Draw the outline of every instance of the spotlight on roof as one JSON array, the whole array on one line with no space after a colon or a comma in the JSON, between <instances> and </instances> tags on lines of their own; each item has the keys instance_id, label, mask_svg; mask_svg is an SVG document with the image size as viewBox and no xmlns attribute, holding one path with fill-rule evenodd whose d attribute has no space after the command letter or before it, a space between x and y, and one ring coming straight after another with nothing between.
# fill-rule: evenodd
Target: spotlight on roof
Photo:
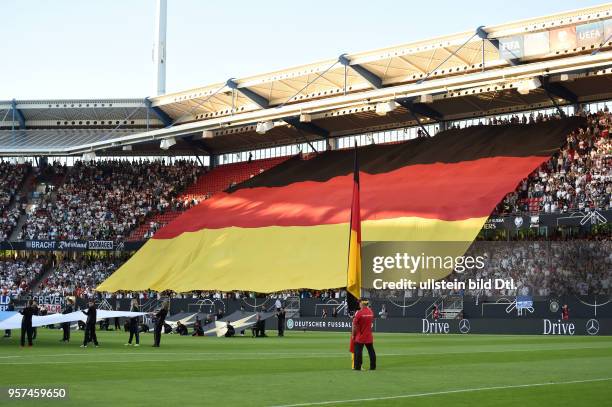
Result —
<instances>
[{"instance_id":1,"label":"spotlight on roof","mask_svg":"<svg viewBox=\"0 0 612 407\"><path fill-rule=\"evenodd\" d=\"M132 149L132 145L126 145L122 147L122 150L125 151L132 151L133 147Z\"/></svg>"},{"instance_id":2,"label":"spotlight on roof","mask_svg":"<svg viewBox=\"0 0 612 407\"><path fill-rule=\"evenodd\" d=\"M309 114L301 114L299 119L301 123L302 122L311 122L312 120L312 116Z\"/></svg>"},{"instance_id":3,"label":"spotlight on roof","mask_svg":"<svg viewBox=\"0 0 612 407\"><path fill-rule=\"evenodd\" d=\"M176 144L176 141L174 137L169 137L171 138L166 138L161 140L160 144L160 148L164 150L167 150L171 147Z\"/></svg>"},{"instance_id":4,"label":"spotlight on roof","mask_svg":"<svg viewBox=\"0 0 612 407\"><path fill-rule=\"evenodd\" d=\"M433 96L429 94L425 94L420 96L420 102L423 103L432 103L433 101Z\"/></svg>"},{"instance_id":5,"label":"spotlight on roof","mask_svg":"<svg viewBox=\"0 0 612 407\"><path fill-rule=\"evenodd\" d=\"M524 80L518 83L517 90L521 95L528 95L531 90L535 90L541 86L541 81L537 78L530 78L532 79Z\"/></svg>"},{"instance_id":6,"label":"spotlight on roof","mask_svg":"<svg viewBox=\"0 0 612 407\"><path fill-rule=\"evenodd\" d=\"M204 130L202 134L202 138L205 139L209 139L214 137L214 131L210 130Z\"/></svg>"},{"instance_id":7,"label":"spotlight on roof","mask_svg":"<svg viewBox=\"0 0 612 407\"><path fill-rule=\"evenodd\" d=\"M264 134L270 130L274 127L274 123L271 121L267 121L263 122L259 122L256 127L256 132L259 134Z\"/></svg>"},{"instance_id":8,"label":"spotlight on roof","mask_svg":"<svg viewBox=\"0 0 612 407\"><path fill-rule=\"evenodd\" d=\"M382 116L383 116L397 108L397 103L394 101L388 101L386 102L381 102L376 104L376 114Z\"/></svg>"},{"instance_id":9,"label":"spotlight on roof","mask_svg":"<svg viewBox=\"0 0 612 407\"><path fill-rule=\"evenodd\" d=\"M85 161L91 161L95 159L96 157L96 153L94 152L87 152L82 155L82 160Z\"/></svg>"}]
</instances>

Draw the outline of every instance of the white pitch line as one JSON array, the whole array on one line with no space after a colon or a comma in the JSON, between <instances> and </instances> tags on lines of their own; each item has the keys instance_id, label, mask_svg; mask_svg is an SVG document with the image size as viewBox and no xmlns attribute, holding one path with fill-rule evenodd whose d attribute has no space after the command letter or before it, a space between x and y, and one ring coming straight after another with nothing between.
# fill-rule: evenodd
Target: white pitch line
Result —
<instances>
[{"instance_id":1,"label":"white pitch line","mask_svg":"<svg viewBox=\"0 0 612 407\"><path fill-rule=\"evenodd\" d=\"M141 350L136 350L130 351L128 347L125 352L103 352L96 355L99 356L108 356L112 355L129 356L158 355L201 355L205 356L234 355L253 355L264 356L287 355L304 355L308 356L315 355L327 356L334 355L347 355L349 352L265 352L155 352L139 353ZM72 356L95 355L97 354L91 353L87 354L85 350L79 353L47 354L18 355L12 356L0 356L0 358L13 358L32 357L36 358L47 357L59 357ZM395 356L404 354L387 354Z\"/></svg>"},{"instance_id":2,"label":"white pitch line","mask_svg":"<svg viewBox=\"0 0 612 407\"><path fill-rule=\"evenodd\" d=\"M161 355L178 356L207 356L205 357L217 356L209 360L222 360L224 356L258 356L267 358L277 356L282 356L277 359L288 358L294 358L341 357L348 357L349 352L281 352L196 352L150 352L142 353L138 350L122 352L104 352L96 353L83 350L83 353L43 354L0 356L0 359L29 358L43 358L79 356L93 356L97 357L114 356L134 356L138 357L145 356ZM536 348L524 349L496 350L480 350L466 353L472 354L504 353L513 352L543 352L550 351L583 350L602 349L608 347L603 345L594 347L569 347L540 349ZM449 355L466 354L465 351L441 352L402 353L381 353L377 355L380 357L407 357L430 356L434 355L439 356ZM6 363L0 362L0 365L17 364L35 364L37 363L52 364L57 362L50 361L30 363L24 361L23 363L17 362ZM62 361L57 363L79 363L83 360L77 361ZM168 359L155 359L159 361L165 361ZM241 360L241 358L232 358L232 360ZM243 359L260 359L248 357ZM133 360L124 362L132 363ZM93 363L99 363L94 360Z\"/></svg>"},{"instance_id":3,"label":"white pitch line","mask_svg":"<svg viewBox=\"0 0 612 407\"><path fill-rule=\"evenodd\" d=\"M326 401L292 404L273 406L276 407L303 407L336 404L357 403L375 401L389 400L411 398L424 397L440 395L486 391L536 387L555 385L580 384L587 383L608 381L612 380L612 376L607 378L603 378L555 382L512 385L473 388L421 393L417 393L401 395L366 398Z\"/></svg>"}]
</instances>

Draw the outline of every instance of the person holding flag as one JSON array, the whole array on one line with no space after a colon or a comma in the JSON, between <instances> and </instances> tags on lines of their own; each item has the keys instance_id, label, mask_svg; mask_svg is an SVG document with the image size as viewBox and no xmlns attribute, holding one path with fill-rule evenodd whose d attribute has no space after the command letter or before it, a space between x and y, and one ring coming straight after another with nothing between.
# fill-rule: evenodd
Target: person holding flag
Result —
<instances>
[{"instance_id":1,"label":"person holding flag","mask_svg":"<svg viewBox=\"0 0 612 407\"><path fill-rule=\"evenodd\" d=\"M351 214L347 279L347 304L350 311L356 308L357 299L361 298L362 275L361 274L361 229L359 168L357 150L357 145L355 142L355 156L353 192ZM364 346L367 348L370 361L370 370L376 370L376 356L373 345L372 326L374 315L372 311L368 306L367 300L362 299L358 302L360 310L355 313L352 326L352 330L350 344L350 351L352 354L352 368L355 370L361 370L363 351Z\"/></svg>"},{"instance_id":2,"label":"person holding flag","mask_svg":"<svg viewBox=\"0 0 612 407\"><path fill-rule=\"evenodd\" d=\"M372 326L373 324L374 315L372 311L369 307L367 299L360 299L360 310L357 311L353 319L352 328L352 333L351 342L353 350L353 370L361 370L363 355L363 348L366 347L368 352L370 363L370 370L376 370L376 355L373 344Z\"/></svg>"}]
</instances>

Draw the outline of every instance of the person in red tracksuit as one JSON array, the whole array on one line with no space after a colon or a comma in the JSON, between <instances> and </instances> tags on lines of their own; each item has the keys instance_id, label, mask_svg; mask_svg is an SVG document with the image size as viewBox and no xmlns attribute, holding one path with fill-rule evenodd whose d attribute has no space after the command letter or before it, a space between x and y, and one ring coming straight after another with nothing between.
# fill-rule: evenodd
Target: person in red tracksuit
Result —
<instances>
[{"instance_id":1,"label":"person in red tracksuit","mask_svg":"<svg viewBox=\"0 0 612 407\"><path fill-rule=\"evenodd\" d=\"M376 370L376 355L373 344L372 326L374 317L372 310L368 306L367 300L360 300L360 310L357 311L353 319L352 330L352 338L354 342L354 361L353 370L361 370L363 355L363 347L365 346L368 352L370 363L370 370Z\"/></svg>"},{"instance_id":2,"label":"person in red tracksuit","mask_svg":"<svg viewBox=\"0 0 612 407\"><path fill-rule=\"evenodd\" d=\"M438 321L439 317L439 310L437 305L434 305L433 316L434 320L437 321Z\"/></svg>"},{"instance_id":3,"label":"person in red tracksuit","mask_svg":"<svg viewBox=\"0 0 612 407\"><path fill-rule=\"evenodd\" d=\"M569 320L569 309L567 305L568 304L564 304L562 308L562 320L565 321Z\"/></svg>"}]
</instances>

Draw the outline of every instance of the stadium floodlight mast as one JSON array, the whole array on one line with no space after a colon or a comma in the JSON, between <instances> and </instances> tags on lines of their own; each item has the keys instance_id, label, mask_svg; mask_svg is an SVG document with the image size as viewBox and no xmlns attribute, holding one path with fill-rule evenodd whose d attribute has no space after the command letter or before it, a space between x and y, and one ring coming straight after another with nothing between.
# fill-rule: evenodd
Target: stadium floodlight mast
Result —
<instances>
[{"instance_id":1,"label":"stadium floodlight mast","mask_svg":"<svg viewBox=\"0 0 612 407\"><path fill-rule=\"evenodd\" d=\"M153 59L156 66L156 70L157 86L156 93L158 96L166 93L166 39L167 17L167 0L157 0L157 4L155 26L155 33L153 53Z\"/></svg>"}]
</instances>

